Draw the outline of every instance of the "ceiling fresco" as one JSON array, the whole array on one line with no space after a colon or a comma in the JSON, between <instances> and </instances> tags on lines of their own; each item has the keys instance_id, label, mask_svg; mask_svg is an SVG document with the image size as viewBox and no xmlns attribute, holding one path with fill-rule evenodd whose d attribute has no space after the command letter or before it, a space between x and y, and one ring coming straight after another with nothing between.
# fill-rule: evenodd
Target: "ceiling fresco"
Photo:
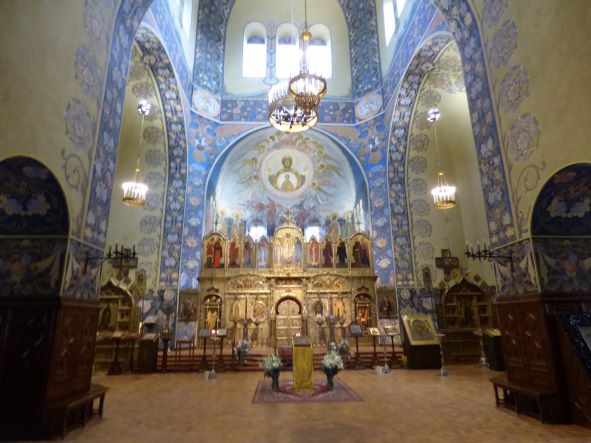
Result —
<instances>
[{"instance_id":1,"label":"ceiling fresco","mask_svg":"<svg viewBox=\"0 0 591 443\"><path fill-rule=\"evenodd\" d=\"M220 230L220 222L244 223L246 230L253 226L265 226L269 236L287 215L300 227L317 225L323 228L337 221L341 226L341 234L349 233L356 229L364 229L368 224L367 215L367 187L363 173L354 159L340 146L328 137L316 131L309 131L304 134L285 134L269 128L248 135L224 154L214 167L208 183L206 221L206 231Z\"/></svg>"}]
</instances>

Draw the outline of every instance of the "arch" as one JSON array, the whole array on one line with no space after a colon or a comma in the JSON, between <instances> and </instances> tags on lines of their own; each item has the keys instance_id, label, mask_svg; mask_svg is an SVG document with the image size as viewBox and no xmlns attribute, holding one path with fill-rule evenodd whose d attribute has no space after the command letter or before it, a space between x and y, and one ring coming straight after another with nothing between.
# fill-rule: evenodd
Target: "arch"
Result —
<instances>
[{"instance_id":1,"label":"arch","mask_svg":"<svg viewBox=\"0 0 591 443\"><path fill-rule=\"evenodd\" d=\"M401 287L414 285L415 278L412 260L413 255L407 192L406 187L406 167L408 139L412 115L420 87L427 73L432 67L435 59L444 47L452 40L453 36L447 33L436 33L423 43L413 57L401 82L394 106L390 130L390 142L388 150L388 180L396 280ZM473 56L477 48L473 47L467 56L466 42L462 40L463 47L458 43L463 60L464 74L468 95L468 102L472 117L472 124L487 216L490 241L493 247L515 240L515 233L513 215L496 126L492 111L492 105L485 68L476 79L474 70L466 71L467 57L477 58L471 62L478 63L484 68L483 55ZM473 94L474 83L479 85L479 94Z\"/></svg>"},{"instance_id":2,"label":"arch","mask_svg":"<svg viewBox=\"0 0 591 443\"><path fill-rule=\"evenodd\" d=\"M348 28L349 42L349 54L352 60L351 67L351 76L352 88L354 97L360 97L368 92L381 89L381 78L380 59L377 32L376 19L376 11L375 0L370 0L363 2L353 2L346 0L337 0ZM230 16L237 0L211 0L199 2L199 27L197 31L193 83L215 94L221 94L223 90L223 70L227 28ZM354 50L354 48L364 48L363 52ZM212 45L211 41L218 42Z\"/></svg>"},{"instance_id":3,"label":"arch","mask_svg":"<svg viewBox=\"0 0 591 443\"><path fill-rule=\"evenodd\" d=\"M162 238L162 255L160 271L160 279L174 288L178 288L179 272L181 260L182 232L184 216L184 206L187 172L187 142L185 128L184 110L181 101L180 88L175 75L172 64L161 42L151 30L142 26L136 34L135 39L152 71L158 87L163 107L167 133L168 164L166 200Z\"/></svg>"},{"instance_id":4,"label":"arch","mask_svg":"<svg viewBox=\"0 0 591 443\"><path fill-rule=\"evenodd\" d=\"M335 155L336 161L350 169L355 182L349 183L353 189L352 193L362 202L363 209L360 213L361 223L361 229L370 230L369 205L369 186L366 174L357 157L336 138L330 134L316 129L300 134L292 134L282 133L271 128L265 127L249 131L229 144L216 158L209 170L205 186L206 194L204 201L204 209L201 214L202 218L203 234L210 232L214 218L211 209L214 205L218 212L222 209L221 202L211 198L215 194L222 171L227 177L231 176L224 172L224 167L228 159L237 158L249 168L258 168L263 153L258 153L255 163L255 155L251 157L252 162L245 162L251 156L253 147L265 148L265 155L277 149L285 138L287 144L304 143L321 144ZM242 220L246 221L247 226L251 224L248 219L255 220L266 227L268 236L272 236L275 228L281 224L279 218L281 206L286 204L282 199L286 192L271 189L274 201L279 202L273 213L275 217L273 221L275 225L269 223L270 212L257 208L256 216L248 217L242 214ZM291 209L295 209L295 222L298 227L304 227L308 214L303 211L297 211L302 205L302 197L291 205ZM240 192L246 192L258 184L248 178L241 186ZM310 180L305 186L311 185L306 189L302 185L303 194L321 191L312 189ZM327 166L326 173L332 173L333 169ZM338 190L340 194L345 195L345 189ZM330 211L323 207L325 216ZM246 173L246 169L241 169L241 174ZM267 182L265 189L270 189ZM310 154L313 159L315 154ZM270 209L268 204L265 208Z\"/></svg>"},{"instance_id":5,"label":"arch","mask_svg":"<svg viewBox=\"0 0 591 443\"><path fill-rule=\"evenodd\" d=\"M548 179L539 192L533 207L531 219L531 230L532 236L591 236L591 200L590 196L591 190L591 163L578 163L564 167L555 173Z\"/></svg>"},{"instance_id":6,"label":"arch","mask_svg":"<svg viewBox=\"0 0 591 443\"><path fill-rule=\"evenodd\" d=\"M98 136L89 189L91 189L86 207L85 220L83 234L85 242L96 246L100 249L104 248L106 237L110 207L111 194L117 156L117 142L119 138L122 121L122 117L125 87L133 40L141 21L153 0L123 0L117 13L114 24L106 76L105 88L98 132Z\"/></svg>"},{"instance_id":7,"label":"arch","mask_svg":"<svg viewBox=\"0 0 591 443\"><path fill-rule=\"evenodd\" d=\"M24 156L14 156L0 161L0 235L0 280L2 280L2 296L59 296L64 273L66 251L69 237L69 212L66 196L58 180L49 168L37 160Z\"/></svg>"},{"instance_id":8,"label":"arch","mask_svg":"<svg viewBox=\"0 0 591 443\"><path fill-rule=\"evenodd\" d=\"M296 73L299 67L298 57L299 43L299 36L297 27L291 23L282 23L277 27L276 36L276 59L275 63L276 69L276 77L280 79L284 79L288 78Z\"/></svg>"},{"instance_id":9,"label":"arch","mask_svg":"<svg viewBox=\"0 0 591 443\"><path fill-rule=\"evenodd\" d=\"M391 230L393 238L393 250L396 278L398 285L408 285L414 280L413 265L412 241L410 229L410 219L408 209L408 196L406 190L406 164L408 139L413 110L423 78L425 74L422 67L433 63L437 55L453 38L448 34L437 34L426 41L413 57L401 82L398 94L396 98L391 124L387 162L390 212L392 225Z\"/></svg>"},{"instance_id":10,"label":"arch","mask_svg":"<svg viewBox=\"0 0 591 443\"><path fill-rule=\"evenodd\" d=\"M308 52L309 50L310 69L314 72L318 73L327 79L332 77L332 53L331 34L330 29L325 24L318 23L310 26L309 30L312 35L310 42Z\"/></svg>"},{"instance_id":11,"label":"arch","mask_svg":"<svg viewBox=\"0 0 591 443\"><path fill-rule=\"evenodd\" d=\"M243 77L258 78L262 78L266 76L267 53L267 31L265 26L259 22L250 22L245 27L244 31L242 59L242 73Z\"/></svg>"},{"instance_id":12,"label":"arch","mask_svg":"<svg viewBox=\"0 0 591 443\"><path fill-rule=\"evenodd\" d=\"M69 231L69 210L65 194L57 178L45 164L28 156L13 156L0 161L0 233L4 236L27 234L32 235L67 235Z\"/></svg>"},{"instance_id":13,"label":"arch","mask_svg":"<svg viewBox=\"0 0 591 443\"><path fill-rule=\"evenodd\" d=\"M562 168L550 177L539 192L532 211L531 231L540 288L544 292L557 292L563 294L578 294L591 292L591 240L591 163L576 163Z\"/></svg>"},{"instance_id":14,"label":"arch","mask_svg":"<svg viewBox=\"0 0 591 443\"><path fill-rule=\"evenodd\" d=\"M515 217L509 191L509 186L502 155L492 97L478 25L471 7L467 0L434 0L433 2L446 21L460 50L462 61L463 71L472 123L472 130L477 151L477 156L486 209L490 242L493 247L509 243L516 239Z\"/></svg>"},{"instance_id":15,"label":"arch","mask_svg":"<svg viewBox=\"0 0 591 443\"><path fill-rule=\"evenodd\" d=\"M294 301L298 306L299 312L298 310L298 315L302 315L303 311L301 302L295 297L290 295L286 295L278 300L275 306L275 314L279 316L279 305L283 302L289 300Z\"/></svg>"}]
</instances>

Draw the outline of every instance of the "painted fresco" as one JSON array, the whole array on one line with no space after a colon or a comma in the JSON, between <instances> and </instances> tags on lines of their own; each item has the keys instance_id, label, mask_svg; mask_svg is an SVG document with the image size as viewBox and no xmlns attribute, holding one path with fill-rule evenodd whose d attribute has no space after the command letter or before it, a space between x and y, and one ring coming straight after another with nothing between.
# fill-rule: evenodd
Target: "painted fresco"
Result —
<instances>
[{"instance_id":1,"label":"painted fresco","mask_svg":"<svg viewBox=\"0 0 591 443\"><path fill-rule=\"evenodd\" d=\"M2 289L0 296L58 296L60 290L67 240L63 238L33 238L29 239L15 238L0 238L0 281L2 281Z\"/></svg>"},{"instance_id":2,"label":"painted fresco","mask_svg":"<svg viewBox=\"0 0 591 443\"><path fill-rule=\"evenodd\" d=\"M497 255L508 257L512 257L512 261L505 258L496 259L492 264L497 285L497 292L499 296L509 296L528 293L537 291L538 287L538 282L535 268L532 244L529 239L525 239L518 242L496 249Z\"/></svg>"},{"instance_id":3,"label":"painted fresco","mask_svg":"<svg viewBox=\"0 0 591 443\"><path fill-rule=\"evenodd\" d=\"M532 219L532 235L573 236L591 236L591 164L576 164L567 167L558 172L544 185L537 199Z\"/></svg>"},{"instance_id":4,"label":"painted fresco","mask_svg":"<svg viewBox=\"0 0 591 443\"><path fill-rule=\"evenodd\" d=\"M532 218L532 231L537 267L541 290L545 292L578 293L591 291L591 164L575 164L564 168L551 177L541 190L534 208Z\"/></svg>"},{"instance_id":5,"label":"painted fresco","mask_svg":"<svg viewBox=\"0 0 591 443\"><path fill-rule=\"evenodd\" d=\"M2 284L1 296L58 296L61 285L69 228L68 209L63 192L54 175L42 164L28 157L13 157L0 162L0 280Z\"/></svg>"},{"instance_id":6,"label":"painted fresco","mask_svg":"<svg viewBox=\"0 0 591 443\"><path fill-rule=\"evenodd\" d=\"M591 238L559 238L538 238L534 240L540 284L542 291L547 292L572 293L589 293L591 289Z\"/></svg>"},{"instance_id":7,"label":"painted fresco","mask_svg":"<svg viewBox=\"0 0 591 443\"><path fill-rule=\"evenodd\" d=\"M49 234L66 235L68 231L68 211L61 187L51 172L43 165L32 159L25 157L13 157L0 162L0 235L44 235Z\"/></svg>"},{"instance_id":8,"label":"painted fresco","mask_svg":"<svg viewBox=\"0 0 591 443\"><path fill-rule=\"evenodd\" d=\"M225 235L233 233L239 223L247 227L261 225L266 226L268 235L272 235L275 228L281 224L283 217L290 216L298 227L319 224L324 233L352 233L354 225L357 230L365 230L369 223L366 216L367 206L367 189L362 172L354 160L348 157L338 145L326 136L313 131L297 134L280 133L270 128L252 134L240 141L214 168L209 182L207 197L206 230L211 231L216 230Z\"/></svg>"}]
</instances>

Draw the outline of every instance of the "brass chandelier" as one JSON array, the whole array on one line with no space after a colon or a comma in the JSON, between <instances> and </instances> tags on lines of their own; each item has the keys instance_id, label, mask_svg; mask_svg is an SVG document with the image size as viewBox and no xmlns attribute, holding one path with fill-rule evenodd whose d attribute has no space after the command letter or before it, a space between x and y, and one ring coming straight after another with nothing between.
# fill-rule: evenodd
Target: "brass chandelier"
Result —
<instances>
[{"instance_id":1,"label":"brass chandelier","mask_svg":"<svg viewBox=\"0 0 591 443\"><path fill-rule=\"evenodd\" d=\"M441 169L440 160L440 155L438 145L437 134L435 124L441 116L441 114L438 108L435 107L428 110L427 115L427 121L433 125L435 137L435 142L439 167L437 182L437 186L432 189L431 193L434 200L434 206L438 209L449 209L455 207L456 203L455 193L457 188L448 184L445 174Z\"/></svg>"},{"instance_id":2,"label":"brass chandelier","mask_svg":"<svg viewBox=\"0 0 591 443\"><path fill-rule=\"evenodd\" d=\"M320 74L310 73L309 52L309 46L311 35L308 29L307 14L307 0L305 0L304 9L305 18L304 27L300 37L301 56L299 66L299 74L293 77L287 82L283 82L276 85L269 91L269 121L274 128L285 132L301 132L313 127L318 121L318 110L321 98L327 93L327 82Z\"/></svg>"},{"instance_id":3,"label":"brass chandelier","mask_svg":"<svg viewBox=\"0 0 591 443\"><path fill-rule=\"evenodd\" d=\"M139 146L136 166L131 181L124 182L122 185L123 193L122 201L124 205L135 207L140 207L144 206L148 189L147 185L140 181L140 157L142 150L142 143L145 117L149 115L151 111L151 105L147 99L142 99L138 101L137 110L138 114L141 115L141 124ZM148 91L148 67L146 64L146 86L145 90Z\"/></svg>"}]
</instances>

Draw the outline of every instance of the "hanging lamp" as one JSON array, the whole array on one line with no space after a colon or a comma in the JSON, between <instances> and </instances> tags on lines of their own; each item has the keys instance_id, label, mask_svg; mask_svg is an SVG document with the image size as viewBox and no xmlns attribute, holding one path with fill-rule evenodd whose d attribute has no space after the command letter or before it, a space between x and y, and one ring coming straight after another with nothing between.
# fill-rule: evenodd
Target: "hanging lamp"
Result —
<instances>
[{"instance_id":1,"label":"hanging lamp","mask_svg":"<svg viewBox=\"0 0 591 443\"><path fill-rule=\"evenodd\" d=\"M272 126L283 132L301 132L309 129L318 123L318 109L321 98L326 94L327 88L326 80L322 76L309 73L309 44L311 37L307 23L307 1L305 0L305 22L304 29L300 37L300 46L302 50L299 65L300 73L288 81L279 83L271 88L268 95L269 104L268 109L269 121Z\"/></svg>"},{"instance_id":2,"label":"hanging lamp","mask_svg":"<svg viewBox=\"0 0 591 443\"><path fill-rule=\"evenodd\" d=\"M445 174L442 170L440 160L440 156L436 128L436 123L441 116L441 112L436 106L427 111L427 121L432 124L434 129L436 149L439 169L437 180L437 186L432 189L431 193L434 200L434 206L438 209L449 209L455 207L456 203L455 195L456 187L448 184Z\"/></svg>"},{"instance_id":3,"label":"hanging lamp","mask_svg":"<svg viewBox=\"0 0 591 443\"><path fill-rule=\"evenodd\" d=\"M300 61L300 70L299 74L289 80L289 92L294 98L297 105L305 112L317 111L321 100L327 92L327 83L323 76L314 73L310 73L309 46L310 42L312 36L308 29L307 14L307 0L304 0L304 13L305 17L304 28L300 38L300 44L302 49Z\"/></svg>"},{"instance_id":4,"label":"hanging lamp","mask_svg":"<svg viewBox=\"0 0 591 443\"><path fill-rule=\"evenodd\" d=\"M124 182L122 185L123 193L122 201L124 205L135 207L142 207L144 206L148 189L148 186L141 181L140 168L140 158L142 151L142 147L144 124L145 117L149 115L151 111L151 105L146 98L139 100L136 110L141 117L141 127L138 153L136 165L131 181ZM145 91L148 91L148 67L146 64L146 86Z\"/></svg>"}]
</instances>

